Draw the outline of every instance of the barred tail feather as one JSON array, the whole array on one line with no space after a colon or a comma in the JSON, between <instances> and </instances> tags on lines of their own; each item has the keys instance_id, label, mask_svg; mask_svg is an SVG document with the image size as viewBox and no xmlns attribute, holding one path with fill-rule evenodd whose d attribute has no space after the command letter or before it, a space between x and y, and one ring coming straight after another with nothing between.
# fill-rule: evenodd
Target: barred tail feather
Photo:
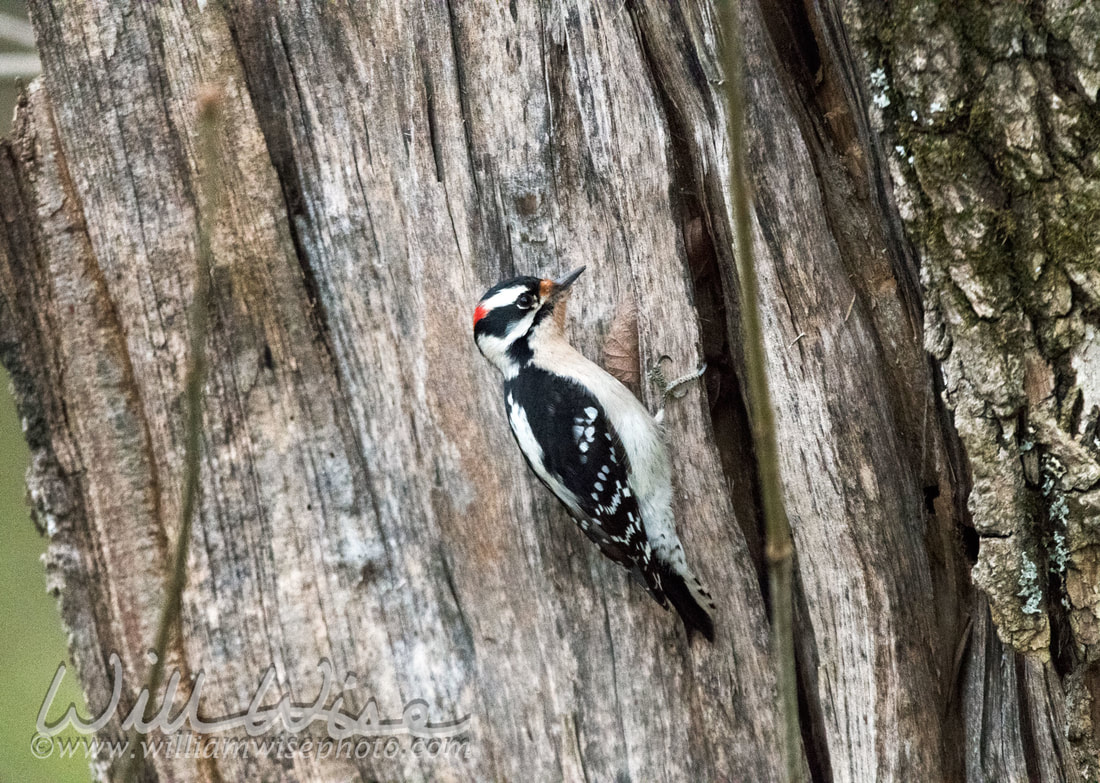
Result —
<instances>
[{"instance_id":1,"label":"barred tail feather","mask_svg":"<svg viewBox=\"0 0 1100 783\"><path fill-rule=\"evenodd\" d=\"M713 615L715 606L709 594L696 577L688 571L681 573L662 567L661 585L665 595L675 608L680 616L687 631L689 644L694 631L700 631L709 642L714 642L714 622Z\"/></svg>"}]
</instances>

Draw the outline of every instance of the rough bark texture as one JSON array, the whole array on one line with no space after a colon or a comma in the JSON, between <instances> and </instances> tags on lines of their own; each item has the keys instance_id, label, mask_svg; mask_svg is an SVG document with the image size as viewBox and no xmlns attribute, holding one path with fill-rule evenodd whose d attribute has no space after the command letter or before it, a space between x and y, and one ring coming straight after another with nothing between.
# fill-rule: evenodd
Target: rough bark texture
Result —
<instances>
[{"instance_id":1,"label":"rough bark texture","mask_svg":"<svg viewBox=\"0 0 1100 783\"><path fill-rule=\"evenodd\" d=\"M110 697L109 652L123 656L128 705L143 680L178 518L188 311L199 227L212 232L215 261L200 505L171 665L207 675L202 708L210 716L243 710L266 667L276 665L280 694L315 695L320 658L360 677L347 706L375 697L383 714L423 697L437 718L473 715L469 758L376 760L157 759L146 772L157 780L774 780L775 715L752 450L742 400L737 287L729 217L726 121L716 15L711 3L630 2L297 4L54 4L31 2L46 78L30 88L0 162L0 348L15 380L35 461L28 479L37 517L50 536L49 568L92 710ZM1095 38L1080 38L1085 11L1049 6L844 5L745 0L743 8L755 246L785 489L797 552L797 643L806 774L813 781L1094 780L1097 627L1095 453L1100 364L1095 343L1097 139ZM708 361L707 379L667 413L681 531L689 556L719 601L717 644L687 647L677 623L594 549L526 470L507 430L498 382L469 339L470 309L482 291L504 275L564 271L588 263L571 303L574 340L595 359L615 323L614 361L622 363L622 313L635 307L642 370L669 355L675 372ZM220 163L226 206L214 215L199 202L195 96L206 83L222 85L227 122ZM642 398L657 401L643 371Z\"/></svg>"},{"instance_id":2,"label":"rough bark texture","mask_svg":"<svg viewBox=\"0 0 1100 783\"><path fill-rule=\"evenodd\" d=\"M968 491L966 524L977 536L974 581L987 594L1000 638L1038 661L1051 661L1047 678L1026 677L1020 684L1038 705L1051 697L1086 779L1100 780L1100 488L1098 295L1100 285L1100 9L1095 4L1059 2L915 2L894 3L888 14L871 15L861 3L848 3L847 18L864 48L865 76L873 93L874 119L887 141L901 212L921 260L927 349L938 363L948 414L965 449L967 470L958 483ZM1034 779L1050 773L1032 762L1025 768ZM1066 697L1064 705L1050 685L1060 681Z\"/></svg>"}]
</instances>

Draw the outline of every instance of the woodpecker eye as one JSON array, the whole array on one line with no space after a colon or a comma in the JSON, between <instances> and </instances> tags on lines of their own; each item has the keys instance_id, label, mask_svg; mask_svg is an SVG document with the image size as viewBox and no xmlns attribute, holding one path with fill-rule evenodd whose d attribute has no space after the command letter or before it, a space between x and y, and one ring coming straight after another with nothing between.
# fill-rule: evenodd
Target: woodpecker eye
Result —
<instances>
[{"instance_id":1,"label":"woodpecker eye","mask_svg":"<svg viewBox=\"0 0 1100 783\"><path fill-rule=\"evenodd\" d=\"M517 306L522 309L530 309L535 305L536 301L535 297L530 292L525 292L517 298L516 303Z\"/></svg>"}]
</instances>

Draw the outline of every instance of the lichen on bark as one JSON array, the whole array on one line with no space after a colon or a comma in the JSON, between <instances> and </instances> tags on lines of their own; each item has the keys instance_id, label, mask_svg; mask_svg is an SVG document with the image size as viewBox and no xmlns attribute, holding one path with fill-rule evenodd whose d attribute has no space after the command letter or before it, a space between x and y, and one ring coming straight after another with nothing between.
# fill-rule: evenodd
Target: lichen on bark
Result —
<instances>
[{"instance_id":1,"label":"lichen on bark","mask_svg":"<svg viewBox=\"0 0 1100 783\"><path fill-rule=\"evenodd\" d=\"M968 511L979 545L972 578L986 592L1001 639L1021 651L1053 662L1064 677L1068 705L1087 723L1089 710L1078 707L1097 700L1095 671L1100 660L1100 444L1100 351L1096 346L1100 268L1100 6L1059 0L1018 2L906 0L875 16L858 1L845 6L864 56L875 122L892 156L891 167L901 216L920 257L925 299L926 346L942 373L943 395L964 448L970 473ZM1080 758L1096 757L1095 728L1071 732Z\"/></svg>"}]
</instances>

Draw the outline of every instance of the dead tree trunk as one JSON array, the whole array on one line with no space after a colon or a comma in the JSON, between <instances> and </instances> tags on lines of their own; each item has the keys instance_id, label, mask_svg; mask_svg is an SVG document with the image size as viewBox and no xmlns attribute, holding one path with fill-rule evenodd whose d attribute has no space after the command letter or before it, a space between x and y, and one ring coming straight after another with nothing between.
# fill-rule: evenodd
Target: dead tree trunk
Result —
<instances>
[{"instance_id":1,"label":"dead tree trunk","mask_svg":"<svg viewBox=\"0 0 1100 783\"><path fill-rule=\"evenodd\" d=\"M474 717L464 758L161 757L146 763L148 780L248 780L777 780L775 713L752 445L742 400L739 304L730 222L726 116L717 14L711 2L361 3L52 4L31 2L45 77L28 90L0 164L0 349L15 382L34 459L28 481L37 518L50 537L49 571L93 713L110 701L113 650L124 663L123 708L132 705L146 673L179 514L188 315L200 229L212 236L214 263L199 506L169 667L206 675L201 712L208 717L244 711L265 670L276 666L278 696L309 702L320 688L319 660L359 677L344 699L353 712L373 696L384 718L423 698L433 718ZM1096 774L1099 614L1096 434L1100 352L1095 346L1100 122L1093 12L968 2L963 5L743 2L755 247L786 498L797 550L797 648L807 780L1079 781ZM526 470L506 428L499 384L468 335L472 303L501 276L565 270L588 264L571 304L574 341L598 360L611 324L634 305L642 370L667 354L678 371L708 361L707 380L668 412L682 539L719 603L717 644L687 647L677 624L594 550ZM227 125L220 152L223 205L214 211L200 198L195 101L204 84L220 85ZM119 766L103 756L98 774L117 780Z\"/></svg>"}]
</instances>

